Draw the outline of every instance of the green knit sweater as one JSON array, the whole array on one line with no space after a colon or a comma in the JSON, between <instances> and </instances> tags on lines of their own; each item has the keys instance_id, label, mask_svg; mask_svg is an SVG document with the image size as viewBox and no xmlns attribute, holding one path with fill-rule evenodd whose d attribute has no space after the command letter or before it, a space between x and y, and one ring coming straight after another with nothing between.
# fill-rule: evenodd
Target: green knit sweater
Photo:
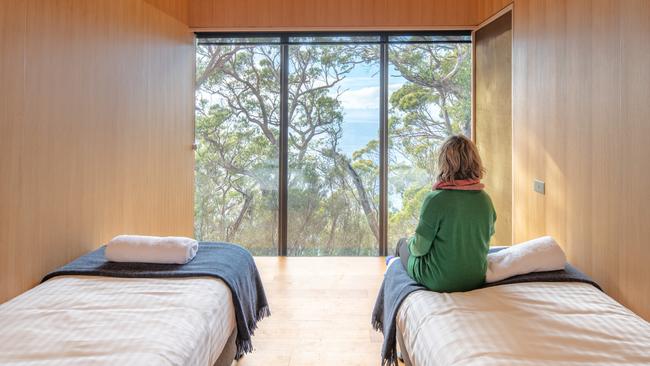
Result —
<instances>
[{"instance_id":1,"label":"green knit sweater","mask_svg":"<svg viewBox=\"0 0 650 366\"><path fill-rule=\"evenodd\" d=\"M433 291L442 292L466 291L478 288L484 283L487 266L487 255L490 239L494 232L494 224L496 220L496 214L489 195L483 191L435 190L428 194L423 203L415 236L410 239L409 245L410 257L408 263L408 273L415 280Z\"/></svg>"}]
</instances>

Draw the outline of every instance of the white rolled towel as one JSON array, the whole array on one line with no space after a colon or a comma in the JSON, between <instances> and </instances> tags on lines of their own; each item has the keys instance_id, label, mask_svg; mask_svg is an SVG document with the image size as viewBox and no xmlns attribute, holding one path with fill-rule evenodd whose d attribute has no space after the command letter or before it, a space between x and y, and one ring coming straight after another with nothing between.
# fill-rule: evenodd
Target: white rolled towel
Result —
<instances>
[{"instance_id":1,"label":"white rolled towel","mask_svg":"<svg viewBox=\"0 0 650 366\"><path fill-rule=\"evenodd\" d=\"M549 236L545 236L511 246L497 252L488 254L488 268L486 274L486 283L496 282L513 276L535 272L559 270L564 269L567 261L565 253L553 238Z\"/></svg>"},{"instance_id":2,"label":"white rolled towel","mask_svg":"<svg viewBox=\"0 0 650 366\"><path fill-rule=\"evenodd\" d=\"M105 252L105 256L107 260L115 262L136 262L151 263L174 264L185 264L192 260L198 251L198 242L193 239L185 237L163 237L132 235L120 235L115 237L106 244Z\"/></svg>"}]
</instances>

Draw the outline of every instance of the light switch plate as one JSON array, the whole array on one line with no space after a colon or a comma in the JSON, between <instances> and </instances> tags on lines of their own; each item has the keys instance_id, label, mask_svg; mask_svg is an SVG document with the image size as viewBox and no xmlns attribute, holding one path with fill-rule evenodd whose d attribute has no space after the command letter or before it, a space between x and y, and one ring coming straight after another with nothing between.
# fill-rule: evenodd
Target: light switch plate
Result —
<instances>
[{"instance_id":1,"label":"light switch plate","mask_svg":"<svg viewBox=\"0 0 650 366\"><path fill-rule=\"evenodd\" d=\"M545 182L537 179L535 179L534 182L534 187L533 187L535 192L545 195Z\"/></svg>"}]
</instances>

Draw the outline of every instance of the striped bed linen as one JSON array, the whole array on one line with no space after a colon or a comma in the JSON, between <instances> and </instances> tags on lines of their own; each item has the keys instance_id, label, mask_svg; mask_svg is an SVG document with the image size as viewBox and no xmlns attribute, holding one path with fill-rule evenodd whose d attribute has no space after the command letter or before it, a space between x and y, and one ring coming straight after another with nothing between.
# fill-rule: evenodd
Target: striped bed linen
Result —
<instances>
[{"instance_id":1,"label":"striped bed linen","mask_svg":"<svg viewBox=\"0 0 650 366\"><path fill-rule=\"evenodd\" d=\"M218 358L236 324L230 290L221 280L206 277L188 278L124 278L77 276L63 276L49 280L0 306L0 365L161 365L211 366Z\"/></svg>"},{"instance_id":2,"label":"striped bed linen","mask_svg":"<svg viewBox=\"0 0 650 366\"><path fill-rule=\"evenodd\" d=\"M591 285L582 283L560 283L535 282L498 286L462 293L438 293L418 290L406 298L397 314L397 331L402 335L404 351L414 366L456 366L463 365L500 366L511 365L540 366L555 365L588 366L609 365L650 365L650 324L639 317Z\"/></svg>"}]
</instances>

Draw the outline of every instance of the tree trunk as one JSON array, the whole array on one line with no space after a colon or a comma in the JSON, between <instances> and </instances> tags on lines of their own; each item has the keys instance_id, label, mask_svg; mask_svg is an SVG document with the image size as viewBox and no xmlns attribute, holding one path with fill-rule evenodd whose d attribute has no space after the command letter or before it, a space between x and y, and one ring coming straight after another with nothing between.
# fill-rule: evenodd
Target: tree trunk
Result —
<instances>
[{"instance_id":1,"label":"tree trunk","mask_svg":"<svg viewBox=\"0 0 650 366\"><path fill-rule=\"evenodd\" d=\"M246 213L250 207L253 199L252 195L247 194L245 193L241 193L245 196L245 200L237 218L233 224L229 226L227 230L226 241L231 242L234 237L239 230L241 224Z\"/></svg>"},{"instance_id":2,"label":"tree trunk","mask_svg":"<svg viewBox=\"0 0 650 366\"><path fill-rule=\"evenodd\" d=\"M361 179L352 166L350 161L339 154L337 154L345 163L346 169L351 177L359 198L359 202L361 205L365 215L368 224L377 241L379 241L379 231L377 219L375 211L372 206L371 201Z\"/></svg>"},{"instance_id":3,"label":"tree trunk","mask_svg":"<svg viewBox=\"0 0 650 366\"><path fill-rule=\"evenodd\" d=\"M338 214L336 214L332 220L332 221L330 229L328 241L326 246L327 254L328 255L333 255L334 239L336 231L336 227L338 222Z\"/></svg>"}]
</instances>

